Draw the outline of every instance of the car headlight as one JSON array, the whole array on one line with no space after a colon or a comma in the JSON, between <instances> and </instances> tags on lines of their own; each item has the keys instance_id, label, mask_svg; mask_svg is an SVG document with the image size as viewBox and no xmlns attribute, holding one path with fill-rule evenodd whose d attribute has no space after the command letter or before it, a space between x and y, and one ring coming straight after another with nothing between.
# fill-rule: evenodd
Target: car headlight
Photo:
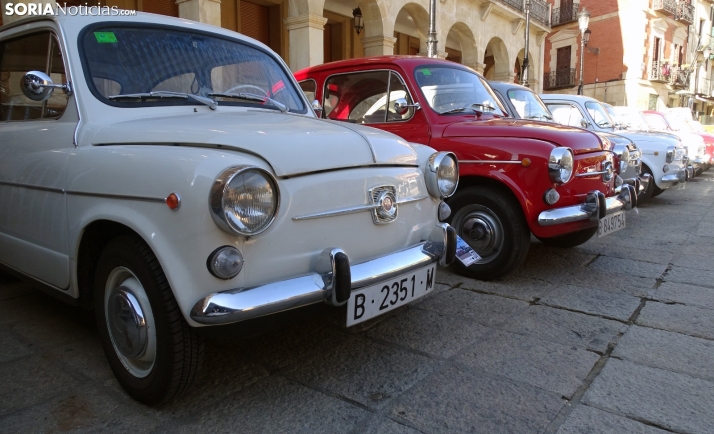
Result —
<instances>
[{"instance_id":1,"label":"car headlight","mask_svg":"<svg viewBox=\"0 0 714 434\"><path fill-rule=\"evenodd\" d=\"M670 146L667 148L666 155L666 163L672 163L675 159L676 149L674 146Z\"/></svg>"},{"instance_id":2,"label":"car headlight","mask_svg":"<svg viewBox=\"0 0 714 434\"><path fill-rule=\"evenodd\" d=\"M427 164L425 176L425 180L428 192L431 196L443 199L453 195L457 188L459 176L458 161L455 155L450 152L438 152L431 155Z\"/></svg>"},{"instance_id":3,"label":"car headlight","mask_svg":"<svg viewBox=\"0 0 714 434\"><path fill-rule=\"evenodd\" d=\"M248 236L258 234L265 230L273 221L278 210L279 202L279 191L276 179L269 173L262 169L252 166L236 166L227 169L216 178L210 191L209 204L212 218L221 229L229 233Z\"/></svg>"},{"instance_id":4,"label":"car headlight","mask_svg":"<svg viewBox=\"0 0 714 434\"><path fill-rule=\"evenodd\" d=\"M619 173L624 173L627 169L628 165L630 165L630 160L631 156L629 148L626 144L618 144L613 148L613 152L617 155L619 162Z\"/></svg>"},{"instance_id":5,"label":"car headlight","mask_svg":"<svg viewBox=\"0 0 714 434\"><path fill-rule=\"evenodd\" d=\"M551 180L556 183L563 184L568 182L572 177L574 166L574 159L572 150L568 148L556 147L551 152L548 163L548 169Z\"/></svg>"}]
</instances>

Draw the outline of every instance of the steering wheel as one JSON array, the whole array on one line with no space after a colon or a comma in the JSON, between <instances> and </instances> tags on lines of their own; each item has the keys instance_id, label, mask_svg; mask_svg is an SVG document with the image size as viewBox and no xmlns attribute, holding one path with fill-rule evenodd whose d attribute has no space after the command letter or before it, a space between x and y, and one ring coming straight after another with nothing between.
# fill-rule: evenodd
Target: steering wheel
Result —
<instances>
[{"instance_id":1,"label":"steering wheel","mask_svg":"<svg viewBox=\"0 0 714 434\"><path fill-rule=\"evenodd\" d=\"M263 89L257 86L248 84L241 84L243 85L238 85L231 88L221 93L232 93L235 91L237 91L242 88L247 88L256 89L263 95L268 98L270 98L270 95Z\"/></svg>"}]
</instances>

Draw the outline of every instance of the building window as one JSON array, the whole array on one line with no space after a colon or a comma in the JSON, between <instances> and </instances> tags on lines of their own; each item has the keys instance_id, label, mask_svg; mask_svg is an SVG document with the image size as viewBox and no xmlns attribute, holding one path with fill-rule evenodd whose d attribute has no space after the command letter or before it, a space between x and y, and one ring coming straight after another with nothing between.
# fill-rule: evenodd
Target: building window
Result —
<instances>
[{"instance_id":1,"label":"building window","mask_svg":"<svg viewBox=\"0 0 714 434\"><path fill-rule=\"evenodd\" d=\"M658 94L649 94L648 110L657 110L657 108Z\"/></svg>"}]
</instances>

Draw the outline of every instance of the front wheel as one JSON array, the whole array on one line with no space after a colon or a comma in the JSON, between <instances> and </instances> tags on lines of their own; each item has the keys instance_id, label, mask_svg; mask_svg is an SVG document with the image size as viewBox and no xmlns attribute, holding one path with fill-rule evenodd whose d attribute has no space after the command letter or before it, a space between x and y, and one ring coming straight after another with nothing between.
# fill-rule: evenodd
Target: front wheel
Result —
<instances>
[{"instance_id":1,"label":"front wheel","mask_svg":"<svg viewBox=\"0 0 714 434\"><path fill-rule=\"evenodd\" d=\"M568 234L547 238L536 237L544 244L555 247L564 248L571 248L583 244L592 238L598 230L597 226L582 230Z\"/></svg>"},{"instance_id":2,"label":"front wheel","mask_svg":"<svg viewBox=\"0 0 714 434\"><path fill-rule=\"evenodd\" d=\"M643 192L638 194L637 199L638 203L643 203L653 197L655 189L662 190L656 186L654 176L650 168L643 164L642 169L642 174L650 174L650 180L647 186Z\"/></svg>"},{"instance_id":3,"label":"front wheel","mask_svg":"<svg viewBox=\"0 0 714 434\"><path fill-rule=\"evenodd\" d=\"M141 239L123 236L110 241L101 254L98 262L94 284L94 302L98 328L104 351L111 368L122 387L136 400L149 405L162 403L170 400L187 389L201 365L203 354L203 340L185 322L161 267L151 249Z\"/></svg>"},{"instance_id":4,"label":"front wheel","mask_svg":"<svg viewBox=\"0 0 714 434\"><path fill-rule=\"evenodd\" d=\"M530 232L520 206L516 200L499 190L481 187L471 187L457 193L448 203L454 211L451 223L457 233L482 259L466 268L457 258L452 265L460 275L482 280L491 280L507 274L516 268L525 260L530 244Z\"/></svg>"}]
</instances>

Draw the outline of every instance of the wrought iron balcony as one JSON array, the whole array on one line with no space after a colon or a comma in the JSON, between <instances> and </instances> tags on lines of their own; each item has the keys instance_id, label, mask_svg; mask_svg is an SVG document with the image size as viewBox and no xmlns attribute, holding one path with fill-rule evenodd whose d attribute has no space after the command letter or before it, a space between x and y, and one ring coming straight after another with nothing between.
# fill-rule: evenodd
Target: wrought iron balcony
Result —
<instances>
[{"instance_id":1,"label":"wrought iron balcony","mask_svg":"<svg viewBox=\"0 0 714 434\"><path fill-rule=\"evenodd\" d=\"M507 5L512 8L522 12L524 11L524 5L522 0L501 0L501 2Z\"/></svg>"},{"instance_id":2,"label":"wrought iron balcony","mask_svg":"<svg viewBox=\"0 0 714 434\"><path fill-rule=\"evenodd\" d=\"M689 86L689 70L685 68L681 68L676 66L672 67L669 84L677 88L685 88Z\"/></svg>"},{"instance_id":3,"label":"wrought iron balcony","mask_svg":"<svg viewBox=\"0 0 714 434\"><path fill-rule=\"evenodd\" d=\"M573 87L577 85L576 80L576 68L568 68L544 73L544 90L551 90L569 87Z\"/></svg>"},{"instance_id":4,"label":"wrought iron balcony","mask_svg":"<svg viewBox=\"0 0 714 434\"><path fill-rule=\"evenodd\" d=\"M694 20L695 7L692 5L681 0L677 5L677 11L675 15L675 20L689 25L693 24Z\"/></svg>"},{"instance_id":5,"label":"wrought iron balcony","mask_svg":"<svg viewBox=\"0 0 714 434\"><path fill-rule=\"evenodd\" d=\"M653 0L653 9L658 12L669 15L676 15L677 11L677 4L676 0Z\"/></svg>"},{"instance_id":6,"label":"wrought iron balcony","mask_svg":"<svg viewBox=\"0 0 714 434\"><path fill-rule=\"evenodd\" d=\"M549 5L547 2L540 0L530 0L530 17L534 20L541 23L546 26L551 27Z\"/></svg>"},{"instance_id":7,"label":"wrought iron balcony","mask_svg":"<svg viewBox=\"0 0 714 434\"><path fill-rule=\"evenodd\" d=\"M672 74L672 69L668 62L656 60L657 61L652 61L651 66L649 72L649 80L657 82L669 82Z\"/></svg>"},{"instance_id":8,"label":"wrought iron balcony","mask_svg":"<svg viewBox=\"0 0 714 434\"><path fill-rule=\"evenodd\" d=\"M579 11L579 3L572 3L572 4L552 9L551 25L555 26L571 22L577 21L577 15Z\"/></svg>"}]
</instances>

